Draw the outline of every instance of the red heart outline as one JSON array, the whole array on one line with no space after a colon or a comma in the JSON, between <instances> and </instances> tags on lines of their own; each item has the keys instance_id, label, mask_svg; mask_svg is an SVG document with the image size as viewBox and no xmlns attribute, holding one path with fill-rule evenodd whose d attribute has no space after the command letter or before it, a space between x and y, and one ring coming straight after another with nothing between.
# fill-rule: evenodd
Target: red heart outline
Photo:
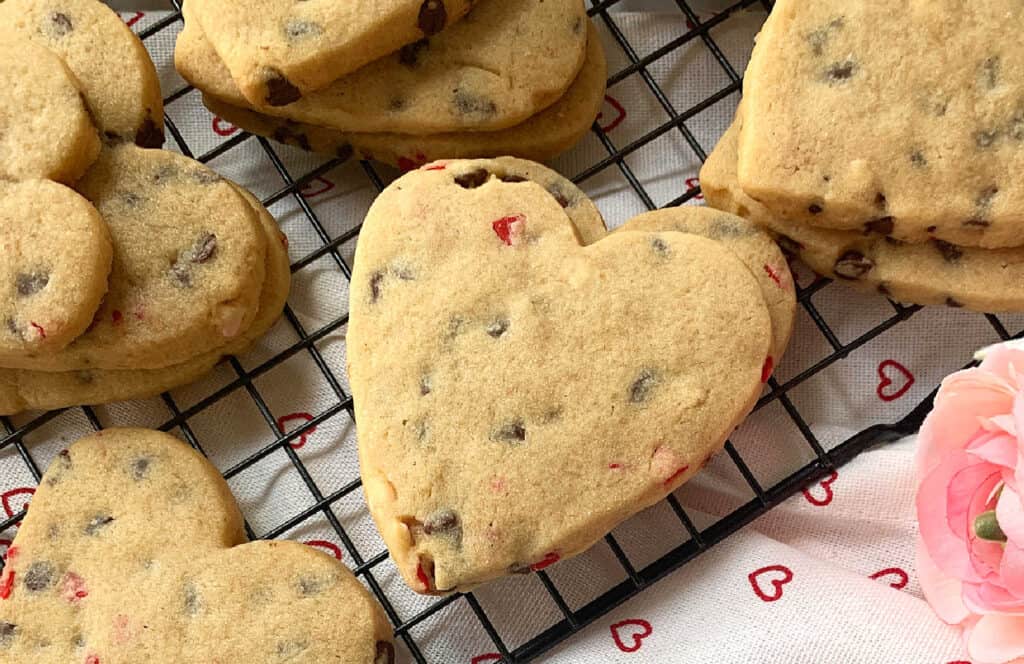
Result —
<instances>
[{"instance_id":1,"label":"red heart outline","mask_svg":"<svg viewBox=\"0 0 1024 664\"><path fill-rule=\"evenodd\" d=\"M213 116L211 125L213 132L222 137L227 137L239 131L238 127L224 120L219 116Z\"/></svg>"},{"instance_id":2,"label":"red heart outline","mask_svg":"<svg viewBox=\"0 0 1024 664\"><path fill-rule=\"evenodd\" d=\"M485 653L472 658L471 664L483 664L487 662L497 662L501 660L501 655L496 653Z\"/></svg>"},{"instance_id":3,"label":"red heart outline","mask_svg":"<svg viewBox=\"0 0 1024 664\"><path fill-rule=\"evenodd\" d=\"M126 25L131 28L143 18L145 14L137 11L133 16L125 20Z\"/></svg>"},{"instance_id":4,"label":"red heart outline","mask_svg":"<svg viewBox=\"0 0 1024 664\"><path fill-rule=\"evenodd\" d=\"M0 497L0 501L7 517L13 517L17 510L13 509L11 505L11 499L16 496L21 495L26 495L30 496L34 495L36 489L29 487L20 487L4 492ZM28 509L28 501L22 505L22 509ZM21 526L18 522L15 526Z\"/></svg>"},{"instance_id":5,"label":"red heart outline","mask_svg":"<svg viewBox=\"0 0 1024 664\"><path fill-rule=\"evenodd\" d=\"M700 182L698 177L693 177L685 179L685 184L687 188L687 192L691 191L700 187ZM699 193L693 197L693 200L705 200L704 193Z\"/></svg>"},{"instance_id":6,"label":"red heart outline","mask_svg":"<svg viewBox=\"0 0 1024 664\"><path fill-rule=\"evenodd\" d=\"M312 198L320 195L334 189L336 184L322 176L317 176L304 185L299 193L305 198Z\"/></svg>"},{"instance_id":7,"label":"red heart outline","mask_svg":"<svg viewBox=\"0 0 1024 664\"><path fill-rule=\"evenodd\" d=\"M324 551L335 558L340 562L343 558L343 552L339 546L331 542L324 540L309 540L302 543L308 546L320 549Z\"/></svg>"},{"instance_id":8,"label":"red heart outline","mask_svg":"<svg viewBox=\"0 0 1024 664\"><path fill-rule=\"evenodd\" d=\"M911 388L915 381L914 375L902 364L892 359L887 359L880 363L877 370L880 381L877 387L876 392L881 401L890 402L900 398ZM905 380L905 384L896 391L891 393L886 393L885 389L893 385L893 379L885 371L891 368L904 376Z\"/></svg>"},{"instance_id":9,"label":"red heart outline","mask_svg":"<svg viewBox=\"0 0 1024 664\"><path fill-rule=\"evenodd\" d=\"M885 576L893 575L899 578L895 581L891 581L888 585L894 589L901 590L907 586L909 582L909 574L904 570L897 567L892 567L883 569L869 576L870 579L877 580Z\"/></svg>"},{"instance_id":10,"label":"red heart outline","mask_svg":"<svg viewBox=\"0 0 1024 664\"><path fill-rule=\"evenodd\" d=\"M613 130L621 124L626 119L627 114L621 103L616 99L609 95L605 95L605 101L616 110L617 116L612 121L605 125L599 125L603 132L607 133ZM599 122L603 117L605 112L601 111L595 119Z\"/></svg>"},{"instance_id":11,"label":"red heart outline","mask_svg":"<svg viewBox=\"0 0 1024 664\"><path fill-rule=\"evenodd\" d=\"M312 414L304 412L296 412L279 417L277 421L277 425L281 432L288 433L285 424L292 421L299 421L307 423L314 419ZM301 449L306 443L309 436L316 432L317 426L312 426L302 432L297 440L291 441L290 446L294 449Z\"/></svg>"},{"instance_id":12,"label":"red heart outline","mask_svg":"<svg viewBox=\"0 0 1024 664\"><path fill-rule=\"evenodd\" d=\"M621 651L627 653L636 652L641 649L643 640L651 635L653 631L651 624L647 620L639 619L626 619L610 626L610 631L616 646ZM631 630L627 632L628 636L632 638L632 645L625 645L620 634L620 628L629 627L640 628L640 631Z\"/></svg>"},{"instance_id":13,"label":"red heart outline","mask_svg":"<svg viewBox=\"0 0 1024 664\"><path fill-rule=\"evenodd\" d=\"M774 602L782 598L783 594L783 586L792 581L794 576L791 569L783 565L770 565L756 570L748 575L748 580L756 595L764 602ZM781 573L782 579L773 578L768 580L774 589L774 594L767 594L760 586L759 578L764 574Z\"/></svg>"},{"instance_id":14,"label":"red heart outline","mask_svg":"<svg viewBox=\"0 0 1024 664\"><path fill-rule=\"evenodd\" d=\"M810 487L801 490L807 502L817 507L823 507L831 504L834 498L834 493L831 485L838 479L838 471L833 471L828 477L820 481L816 486L820 486L825 491L825 498L819 499L810 492Z\"/></svg>"}]
</instances>

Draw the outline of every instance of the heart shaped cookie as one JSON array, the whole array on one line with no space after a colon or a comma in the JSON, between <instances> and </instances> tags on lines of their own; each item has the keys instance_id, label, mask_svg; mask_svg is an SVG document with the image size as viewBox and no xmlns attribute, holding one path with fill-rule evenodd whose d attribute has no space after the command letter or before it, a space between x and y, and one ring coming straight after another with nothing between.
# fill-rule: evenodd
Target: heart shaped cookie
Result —
<instances>
[{"instance_id":1,"label":"heart shaped cookie","mask_svg":"<svg viewBox=\"0 0 1024 664\"><path fill-rule=\"evenodd\" d=\"M225 482L203 457L167 433L140 429L108 429L77 442L54 459L33 498L31 508L7 554L7 564L0 576L0 659L8 662L118 664L147 660L160 663L267 662L350 662L354 664L390 664L394 658L390 627L381 609L352 574L332 557L298 543L282 541L245 542L242 518Z\"/></svg>"},{"instance_id":2,"label":"heart shaped cookie","mask_svg":"<svg viewBox=\"0 0 1024 664\"><path fill-rule=\"evenodd\" d=\"M673 231L613 233L585 247L564 208L536 182L465 176L479 169L472 161L428 165L399 179L382 193L367 215L358 245L352 283L348 343L349 370L359 430L361 471L368 504L392 556L408 584L420 593L459 591L503 574L539 569L588 548L624 518L661 499L696 473L749 411L761 390L763 369L773 340L771 320L760 286L749 268L723 244L698 235Z\"/></svg>"}]
</instances>

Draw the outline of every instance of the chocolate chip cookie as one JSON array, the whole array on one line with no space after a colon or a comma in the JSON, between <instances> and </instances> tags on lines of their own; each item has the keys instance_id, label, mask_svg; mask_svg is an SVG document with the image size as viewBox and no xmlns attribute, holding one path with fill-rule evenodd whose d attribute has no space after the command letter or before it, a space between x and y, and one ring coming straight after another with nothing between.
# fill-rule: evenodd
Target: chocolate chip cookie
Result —
<instances>
[{"instance_id":1,"label":"chocolate chip cookie","mask_svg":"<svg viewBox=\"0 0 1024 664\"><path fill-rule=\"evenodd\" d=\"M0 578L0 657L9 662L111 664L137 662L142 657L166 664L206 662L350 662L354 664L392 664L394 656L390 625L378 604L346 567L328 555L293 541L259 541L247 543L241 514L226 483L211 463L184 443L166 433L142 429L107 429L82 439L54 458L34 495L30 511L9 548Z\"/></svg>"},{"instance_id":2,"label":"chocolate chip cookie","mask_svg":"<svg viewBox=\"0 0 1024 664\"><path fill-rule=\"evenodd\" d=\"M189 8L228 70L235 85L251 104L277 106L293 103L304 94L321 88L346 74L415 42L428 39L462 17L472 6L473 0L384 0L368 4L351 0L310 0L294 3L283 3L272 0L188 0Z\"/></svg>"},{"instance_id":3,"label":"chocolate chip cookie","mask_svg":"<svg viewBox=\"0 0 1024 664\"><path fill-rule=\"evenodd\" d=\"M92 112L95 124L107 140L128 140L144 147L160 147L163 143L163 109L159 80L154 66L145 48L117 14L99 0L4 0L0 5L0 29L13 30L59 55L81 84L86 104Z\"/></svg>"},{"instance_id":4,"label":"chocolate chip cookie","mask_svg":"<svg viewBox=\"0 0 1024 664\"><path fill-rule=\"evenodd\" d=\"M61 371L89 369L157 369L180 363L226 344L248 328L256 314L265 274L267 240L254 211L231 185L208 168L175 152L141 149L129 143L103 148L99 158L76 187L94 204L111 232L113 259L108 291L89 329L59 352L13 358L3 363L10 368Z\"/></svg>"},{"instance_id":5,"label":"chocolate chip cookie","mask_svg":"<svg viewBox=\"0 0 1024 664\"><path fill-rule=\"evenodd\" d=\"M657 501L694 475L746 414L762 389L762 374L772 343L771 320L757 280L732 251L713 239L671 231L614 233L584 248L563 206L537 183L467 176L460 161L411 172L390 185L374 203L363 225L353 273L348 338L349 371L358 424L361 471L368 504L398 569L412 589L428 594L460 590L504 574L541 569L590 546L624 518Z\"/></svg>"},{"instance_id":6,"label":"chocolate chip cookie","mask_svg":"<svg viewBox=\"0 0 1024 664\"><path fill-rule=\"evenodd\" d=\"M417 135L459 131L492 131L518 125L561 98L583 65L586 50L587 20L582 0L481 0L470 16L429 39L374 62L285 107L259 106L263 113L349 132L392 132ZM205 94L236 106L249 106L196 20L190 3L184 5L185 26L175 48L175 66L182 76Z\"/></svg>"},{"instance_id":7,"label":"chocolate chip cookie","mask_svg":"<svg viewBox=\"0 0 1024 664\"><path fill-rule=\"evenodd\" d=\"M72 184L97 157L100 144L77 80L61 59L47 49L20 36L0 29L0 126L0 179L49 179Z\"/></svg>"},{"instance_id":8,"label":"chocolate chip cookie","mask_svg":"<svg viewBox=\"0 0 1024 664\"><path fill-rule=\"evenodd\" d=\"M777 2L759 37L744 80L745 123L739 141L738 179L741 188L778 218L833 229L880 231L898 240L923 243L933 239L958 245L994 248L1024 245L1024 187L1015 175L1024 169L1024 48L1017 33L1024 20L1024 5L997 0L966 3L950 0L912 3L893 15L893 4L884 0L811 2L784 0Z\"/></svg>"},{"instance_id":9,"label":"chocolate chip cookie","mask_svg":"<svg viewBox=\"0 0 1024 664\"><path fill-rule=\"evenodd\" d=\"M708 203L714 207L741 215L772 232L784 249L798 257L816 272L845 284L880 293L901 302L962 307L985 312L1024 311L1024 249L984 249L958 246L936 239L920 244L905 243L873 233L821 229L779 217L746 194L737 181L737 140L743 115L741 114L710 155L701 172L701 184Z\"/></svg>"},{"instance_id":10,"label":"chocolate chip cookie","mask_svg":"<svg viewBox=\"0 0 1024 664\"><path fill-rule=\"evenodd\" d=\"M54 409L77 405L90 405L150 397L191 382L208 373L225 355L237 355L246 351L260 339L280 317L288 295L290 284L290 271L285 239L272 216L248 191L236 186L238 191L258 213L263 230L267 237L266 277L255 319L247 329L226 345L179 364L161 369L126 370L104 369L52 372L11 369L0 369L0 415L8 415L27 410Z\"/></svg>"},{"instance_id":11,"label":"chocolate chip cookie","mask_svg":"<svg viewBox=\"0 0 1024 664\"><path fill-rule=\"evenodd\" d=\"M518 125L502 130L483 132L452 132L428 135L345 132L271 116L223 102L212 96L204 95L204 103L212 112L244 130L304 149L343 158L355 155L393 165L406 170L440 158L470 158L512 155L535 161L549 160L574 146L591 127L603 104L607 71L605 55L595 28L591 23L586 60L575 81L556 103Z\"/></svg>"}]
</instances>

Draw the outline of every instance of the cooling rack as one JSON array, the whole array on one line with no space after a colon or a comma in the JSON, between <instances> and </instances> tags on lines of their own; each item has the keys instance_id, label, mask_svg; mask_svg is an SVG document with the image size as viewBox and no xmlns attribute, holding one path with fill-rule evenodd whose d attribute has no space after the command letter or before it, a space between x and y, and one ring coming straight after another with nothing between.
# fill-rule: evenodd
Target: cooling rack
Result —
<instances>
[{"instance_id":1,"label":"cooling rack","mask_svg":"<svg viewBox=\"0 0 1024 664\"><path fill-rule=\"evenodd\" d=\"M373 163L341 163L312 156L238 130L202 109L197 93L174 74L169 54L182 21L177 0L162 12L122 14L157 60L165 93L168 145L244 183L261 197L289 235L294 287L284 318L256 351L226 361L209 379L149 401L3 418L0 439L0 553L10 541L47 463L62 447L90 430L116 425L153 426L177 434L216 463L241 503L250 538L293 538L330 553L348 565L381 602L394 626L401 660L473 664L529 662L734 533L782 501L824 480L826 487L844 463L865 450L917 431L941 376L967 361L974 347L1020 334L1024 318L929 309L859 296L795 265L799 310L794 342L750 416L704 473L659 504L623 524L587 553L534 574L490 583L474 592L436 599L413 595L402 583L365 511L356 465L354 415L345 370L344 333L347 323L347 286L362 216L375 195L398 173ZM706 3L667 0L669 16L630 22L615 0L590 0L589 12L602 31L610 54L608 103L582 147L556 164L601 204L609 188L633 202L611 206L622 223L629 212L701 202L697 171L736 105L752 35L772 7L768 0L744 0L713 13L703 12ZM915 374L913 349L947 341L956 336L946 363ZM667 141L683 175L644 154ZM754 23L739 50L729 32L736 22ZM627 123L627 108L643 96L646 111ZM717 130L707 130L709 113L725 119ZM730 486L717 499L717 483Z\"/></svg>"}]
</instances>

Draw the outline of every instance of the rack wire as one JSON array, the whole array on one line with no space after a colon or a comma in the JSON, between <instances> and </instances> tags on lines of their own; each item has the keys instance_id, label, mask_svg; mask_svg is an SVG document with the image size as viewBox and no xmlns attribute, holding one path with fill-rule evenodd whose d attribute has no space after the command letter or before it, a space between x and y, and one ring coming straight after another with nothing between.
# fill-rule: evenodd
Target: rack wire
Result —
<instances>
[{"instance_id":1,"label":"rack wire","mask_svg":"<svg viewBox=\"0 0 1024 664\"><path fill-rule=\"evenodd\" d=\"M799 307L824 341L826 352L806 367L770 381L754 412L776 406L792 423L811 458L779 480L765 484L732 440L725 445L726 456L753 496L703 527L674 493L664 501L685 536L668 551L640 565L613 532L603 540L622 578L583 602L570 599L554 568L536 572L534 585L556 609L552 623L509 638L486 595L532 608L536 601L521 593L503 593L502 586L441 598L418 598L411 612L399 609L400 583L390 584L386 549L367 552L334 508L346 500L361 506L358 476L325 490L321 474L300 451L308 435L340 416L354 422L353 406L341 362L324 352L322 341L344 330L348 320L345 312L312 330L290 305L283 314L295 340L250 367L235 357L226 361L230 370L220 386L197 399L183 401L165 393L159 400L168 413L158 428L175 432L205 454L205 443L193 423L220 403L245 395L258 414L271 438L220 469L229 483L271 456L284 453L308 494L306 505L270 527L258 530L246 522L251 539L287 537L312 519L325 521L329 539L311 542L337 553L376 596L394 625L396 637L410 659L417 662L526 662L534 659L728 537L787 498L822 479L865 450L916 432L931 405L932 394L902 413L894 423L879 423L833 445L821 440L792 397L795 390L920 313L921 308L890 301L887 315L844 342L815 299L831 284L827 279L815 278L797 287ZM628 158L663 136L676 133L702 162L708 151L688 124L701 113L739 94L742 78L711 33L749 8L770 12L770 0L742 0L712 15L700 17L686 0L672 0L690 29L642 55L624 33L612 9L620 0L590 0L589 14L606 28L627 58L627 65L611 73L608 87L637 76L665 114L658 125L621 147L597 122L591 131L606 153L573 178L585 191L592 180L608 170L617 170L647 209L658 207ZM336 159L296 170L278 144L239 131L199 153L169 113L166 124L169 137L183 153L206 163L245 146L257 145L285 185L263 198L268 207L287 201L301 212L320 244L292 262L293 275L325 262L346 281L351 278L350 249L359 236L359 219L341 233L331 233L303 191L340 165ZM681 111L674 107L671 96L651 71L659 60L686 46L705 48L729 81L725 86ZM271 372L297 356L312 362L333 398L333 404L315 413L277 417L260 386ZM36 484L41 474L34 449L43 445L48 425L66 413L53 412L17 419L1 418L0 455L13 451ZM445 642L428 650L422 643L427 624L455 620L477 620L484 644L471 651ZM31 487L0 486L7 517L0 522L0 545L27 513L16 501L31 495ZM181 26L180 0L170 0L169 13L136 28L146 44L175 32ZM394 174L363 161L360 169L376 191L382 190ZM1000 339L1012 338L1007 321L985 314L984 321ZM74 408L94 430L105 426L97 408ZM701 195L696 183L666 205L682 205ZM186 85L171 91L165 101L168 106L196 92ZM125 16L130 25L142 15Z\"/></svg>"}]
</instances>

